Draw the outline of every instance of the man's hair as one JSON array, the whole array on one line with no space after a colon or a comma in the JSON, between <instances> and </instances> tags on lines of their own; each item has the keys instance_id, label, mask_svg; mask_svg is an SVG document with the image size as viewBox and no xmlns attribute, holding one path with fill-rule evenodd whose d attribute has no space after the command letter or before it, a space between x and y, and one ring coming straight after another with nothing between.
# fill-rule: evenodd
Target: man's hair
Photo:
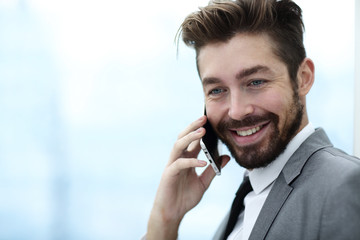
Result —
<instances>
[{"instance_id":1,"label":"man's hair","mask_svg":"<svg viewBox=\"0 0 360 240\"><path fill-rule=\"evenodd\" d=\"M273 41L272 46L274 52L287 66L289 74L293 84L297 87L296 80L297 71L300 65L306 56L303 40L304 25L302 19L302 10L298 5L290 0L237 0L233 1L229 0L210 1L208 6L201 8L187 17L182 24L179 31L185 44L195 48L197 59L200 49L209 43L226 42L239 33L259 34L264 33L268 35Z\"/></svg>"}]
</instances>

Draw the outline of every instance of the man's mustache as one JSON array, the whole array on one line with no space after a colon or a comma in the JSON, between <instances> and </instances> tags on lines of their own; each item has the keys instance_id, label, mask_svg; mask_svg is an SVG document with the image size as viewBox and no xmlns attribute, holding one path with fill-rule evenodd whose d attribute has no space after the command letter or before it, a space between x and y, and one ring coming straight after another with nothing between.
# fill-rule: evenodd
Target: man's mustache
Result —
<instances>
[{"instance_id":1,"label":"man's mustache","mask_svg":"<svg viewBox=\"0 0 360 240\"><path fill-rule=\"evenodd\" d=\"M270 112L263 115L255 115L249 116L243 119L239 120L230 119L220 122L217 127L220 132L224 131L223 130L240 128L249 127L253 127L251 126L257 125L264 122L273 121L276 125L278 122L279 117L275 114Z\"/></svg>"}]
</instances>

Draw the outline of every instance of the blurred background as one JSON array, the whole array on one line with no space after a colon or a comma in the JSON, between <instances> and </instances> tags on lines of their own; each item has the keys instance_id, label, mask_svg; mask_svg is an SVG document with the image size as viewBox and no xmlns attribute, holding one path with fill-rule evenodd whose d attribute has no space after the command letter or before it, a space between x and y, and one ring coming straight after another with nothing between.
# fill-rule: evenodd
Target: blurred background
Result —
<instances>
[{"instance_id":1,"label":"blurred background","mask_svg":"<svg viewBox=\"0 0 360 240\"><path fill-rule=\"evenodd\" d=\"M146 232L147 220L161 175L176 137L188 124L202 115L203 105L202 88L195 69L194 52L180 43L178 50L173 40L183 19L190 13L207 4L208 0L159 1L75 0L0 0L0 240L85 239L140 239ZM303 8L306 29L305 42L308 56L314 60L316 68L315 84L308 97L308 109L311 121L316 127L321 126L326 130L334 145L349 153L353 152L354 42L354 0L343 0L340 5L336 0L298 0L298 4ZM230 207L234 194L242 178L243 171L233 160L214 181L200 204L184 218L180 228L180 239L210 239L219 223Z\"/></svg>"}]
</instances>

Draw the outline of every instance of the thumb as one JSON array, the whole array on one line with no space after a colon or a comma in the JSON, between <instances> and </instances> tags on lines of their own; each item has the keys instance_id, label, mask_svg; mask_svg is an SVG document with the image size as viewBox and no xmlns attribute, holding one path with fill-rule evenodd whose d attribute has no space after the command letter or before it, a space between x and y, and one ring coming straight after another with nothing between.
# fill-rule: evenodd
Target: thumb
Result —
<instances>
[{"instance_id":1,"label":"thumb","mask_svg":"<svg viewBox=\"0 0 360 240\"><path fill-rule=\"evenodd\" d=\"M220 156L221 165L221 169L225 167L230 160L231 159L230 156L226 155L221 155L223 156Z\"/></svg>"},{"instance_id":2,"label":"thumb","mask_svg":"<svg viewBox=\"0 0 360 240\"><path fill-rule=\"evenodd\" d=\"M215 173L211 166L209 165L204 171L201 175L200 177L202 181L205 188L206 189L208 188L211 182L214 178L215 177ZM223 155L219 157L221 162L221 168L225 167L226 164L230 161L230 157L227 155Z\"/></svg>"}]
</instances>

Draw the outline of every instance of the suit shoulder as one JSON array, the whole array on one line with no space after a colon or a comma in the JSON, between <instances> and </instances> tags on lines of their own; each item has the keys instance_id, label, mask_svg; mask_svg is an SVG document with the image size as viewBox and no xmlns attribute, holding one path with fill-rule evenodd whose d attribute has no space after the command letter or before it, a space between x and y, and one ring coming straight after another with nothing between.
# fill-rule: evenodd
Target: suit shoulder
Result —
<instances>
[{"instance_id":1,"label":"suit shoulder","mask_svg":"<svg viewBox=\"0 0 360 240\"><path fill-rule=\"evenodd\" d=\"M360 185L360 159L356 157L349 155L342 151L336 148L330 147L326 147L314 153L307 161L302 171L301 177L302 181L306 182L310 184L309 181L310 181L313 188L319 186L325 189L329 190L343 184L348 185L349 181ZM354 184L349 184L352 186Z\"/></svg>"},{"instance_id":2,"label":"suit shoulder","mask_svg":"<svg viewBox=\"0 0 360 240\"><path fill-rule=\"evenodd\" d=\"M316 152L310 157L309 162L321 164L326 165L331 168L336 168L340 170L351 169L360 171L360 159L354 156L350 155L339 149L332 147L326 147Z\"/></svg>"}]
</instances>

